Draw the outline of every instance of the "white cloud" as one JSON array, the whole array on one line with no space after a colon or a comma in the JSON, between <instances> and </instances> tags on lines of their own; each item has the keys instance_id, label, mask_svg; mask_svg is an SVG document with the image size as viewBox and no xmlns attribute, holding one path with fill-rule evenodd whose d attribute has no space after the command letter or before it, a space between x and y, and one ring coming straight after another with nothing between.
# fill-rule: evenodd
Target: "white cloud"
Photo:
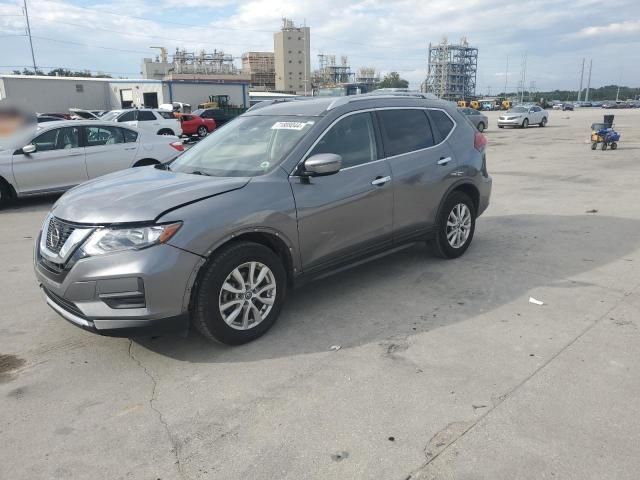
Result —
<instances>
[{"instance_id":1,"label":"white cloud","mask_svg":"<svg viewBox=\"0 0 640 480\"><path fill-rule=\"evenodd\" d=\"M612 23L602 26L591 26L583 28L576 33L575 34L576 37L598 37L607 35L632 34L636 34L640 33L640 20L636 21L627 21L619 23Z\"/></svg>"}]
</instances>

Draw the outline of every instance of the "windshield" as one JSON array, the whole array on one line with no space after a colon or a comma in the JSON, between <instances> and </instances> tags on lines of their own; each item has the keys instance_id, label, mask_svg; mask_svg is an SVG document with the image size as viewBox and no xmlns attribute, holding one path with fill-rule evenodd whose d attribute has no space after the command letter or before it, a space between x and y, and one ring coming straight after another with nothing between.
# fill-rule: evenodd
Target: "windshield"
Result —
<instances>
[{"instance_id":1,"label":"windshield","mask_svg":"<svg viewBox=\"0 0 640 480\"><path fill-rule=\"evenodd\" d=\"M212 134L176 159L169 167L173 171L220 176L255 176L262 175L272 170L284 160L294 147L310 130L315 122L314 117L286 116L241 116Z\"/></svg>"},{"instance_id":2,"label":"windshield","mask_svg":"<svg viewBox=\"0 0 640 480\"><path fill-rule=\"evenodd\" d=\"M521 113L526 112L529 110L525 107L519 106L520 107L515 107L510 111L517 113Z\"/></svg>"},{"instance_id":3,"label":"windshield","mask_svg":"<svg viewBox=\"0 0 640 480\"><path fill-rule=\"evenodd\" d=\"M111 111L106 113L100 118L103 120L107 121L111 121L115 119L121 112L122 111Z\"/></svg>"},{"instance_id":4,"label":"windshield","mask_svg":"<svg viewBox=\"0 0 640 480\"><path fill-rule=\"evenodd\" d=\"M204 109L199 109L195 110L192 114L197 116L201 116L201 115L204 111Z\"/></svg>"}]
</instances>

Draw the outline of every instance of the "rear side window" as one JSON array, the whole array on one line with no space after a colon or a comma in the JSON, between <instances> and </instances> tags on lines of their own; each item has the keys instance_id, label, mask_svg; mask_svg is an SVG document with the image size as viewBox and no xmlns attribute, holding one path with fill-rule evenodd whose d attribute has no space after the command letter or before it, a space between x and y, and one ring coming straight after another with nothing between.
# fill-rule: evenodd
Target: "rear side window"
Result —
<instances>
[{"instance_id":1,"label":"rear side window","mask_svg":"<svg viewBox=\"0 0 640 480\"><path fill-rule=\"evenodd\" d=\"M454 123L447 114L440 110L430 110L429 114L433 122L434 128L439 132L442 139L444 140L449 134L454 127ZM474 112L474 114L479 114L479 112Z\"/></svg>"},{"instance_id":2,"label":"rear side window","mask_svg":"<svg viewBox=\"0 0 640 480\"><path fill-rule=\"evenodd\" d=\"M138 111L138 118L137 116L138 121L152 121L156 120L156 118L153 112L149 111L141 110L142 111Z\"/></svg>"},{"instance_id":3,"label":"rear side window","mask_svg":"<svg viewBox=\"0 0 640 480\"><path fill-rule=\"evenodd\" d=\"M107 126L88 126L85 128L86 136L86 146L88 147L124 143L123 133L123 129Z\"/></svg>"},{"instance_id":4,"label":"rear side window","mask_svg":"<svg viewBox=\"0 0 640 480\"><path fill-rule=\"evenodd\" d=\"M137 111L133 110L132 110L123 114L118 118L118 122L136 121L136 115Z\"/></svg>"},{"instance_id":5,"label":"rear side window","mask_svg":"<svg viewBox=\"0 0 640 480\"><path fill-rule=\"evenodd\" d=\"M361 113L347 116L336 123L320 140L310 153L312 155L323 153L332 153L342 156L342 167L347 168L377 160L377 153L375 133L371 116L369 113Z\"/></svg>"},{"instance_id":6,"label":"rear side window","mask_svg":"<svg viewBox=\"0 0 640 480\"><path fill-rule=\"evenodd\" d=\"M125 143L130 143L135 142L137 141L138 133L128 129L121 129L123 134Z\"/></svg>"},{"instance_id":7,"label":"rear side window","mask_svg":"<svg viewBox=\"0 0 640 480\"><path fill-rule=\"evenodd\" d=\"M384 145L387 156L395 156L429 147L435 144L429 121L424 110L414 109L400 109L398 110L385 110L378 112L379 118L382 124Z\"/></svg>"},{"instance_id":8,"label":"rear side window","mask_svg":"<svg viewBox=\"0 0 640 480\"><path fill-rule=\"evenodd\" d=\"M174 119L175 117L175 116L172 112L164 111L158 111L159 115L166 119ZM150 113L152 112L148 112L146 113Z\"/></svg>"}]
</instances>

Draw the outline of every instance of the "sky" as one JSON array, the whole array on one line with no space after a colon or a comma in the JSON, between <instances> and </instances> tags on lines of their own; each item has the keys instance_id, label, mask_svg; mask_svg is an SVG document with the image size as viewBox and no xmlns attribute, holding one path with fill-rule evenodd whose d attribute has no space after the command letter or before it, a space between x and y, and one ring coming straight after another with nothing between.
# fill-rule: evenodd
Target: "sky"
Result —
<instances>
[{"instance_id":1,"label":"sky","mask_svg":"<svg viewBox=\"0 0 640 480\"><path fill-rule=\"evenodd\" d=\"M273 33L280 28L282 16L311 27L311 66L317 66L317 54L347 55L353 71L362 66L374 67L382 74L395 71L408 80L412 88L418 88L426 76L428 43L439 43L445 37L454 44L462 37L479 49L477 91L483 94L503 92L506 78L508 90L515 91L520 79L523 55L527 57L526 87L534 81L536 90L578 89L582 59L593 60L591 87L614 84L640 87L640 0L617 0L610 4L597 0L522 0L515 2L500 0L351 0L302 1L298 0L101 0L27 0L37 66L45 69L55 67L106 72L115 77L139 78L142 58L156 56L152 46L165 46L171 53L177 46L192 51L219 49L239 58L246 51L273 51ZM32 65L22 1L0 1L0 73Z\"/></svg>"}]
</instances>

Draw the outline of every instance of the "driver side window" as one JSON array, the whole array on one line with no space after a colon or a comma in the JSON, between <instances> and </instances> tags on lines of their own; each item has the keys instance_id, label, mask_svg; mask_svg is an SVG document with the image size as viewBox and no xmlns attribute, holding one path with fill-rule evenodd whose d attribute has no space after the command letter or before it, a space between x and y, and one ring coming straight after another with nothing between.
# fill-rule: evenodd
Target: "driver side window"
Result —
<instances>
[{"instance_id":1,"label":"driver side window","mask_svg":"<svg viewBox=\"0 0 640 480\"><path fill-rule=\"evenodd\" d=\"M323 136L310 153L308 157L322 153L330 153L342 156L342 168L347 168L367 163L378 159L375 133L371 116L369 112L350 115L342 119L337 123Z\"/></svg>"},{"instance_id":2,"label":"driver side window","mask_svg":"<svg viewBox=\"0 0 640 480\"><path fill-rule=\"evenodd\" d=\"M36 152L40 152L65 149L78 148L79 146L79 131L78 127L66 127L64 128L60 128L48 130L33 140L32 144L36 145Z\"/></svg>"}]
</instances>

